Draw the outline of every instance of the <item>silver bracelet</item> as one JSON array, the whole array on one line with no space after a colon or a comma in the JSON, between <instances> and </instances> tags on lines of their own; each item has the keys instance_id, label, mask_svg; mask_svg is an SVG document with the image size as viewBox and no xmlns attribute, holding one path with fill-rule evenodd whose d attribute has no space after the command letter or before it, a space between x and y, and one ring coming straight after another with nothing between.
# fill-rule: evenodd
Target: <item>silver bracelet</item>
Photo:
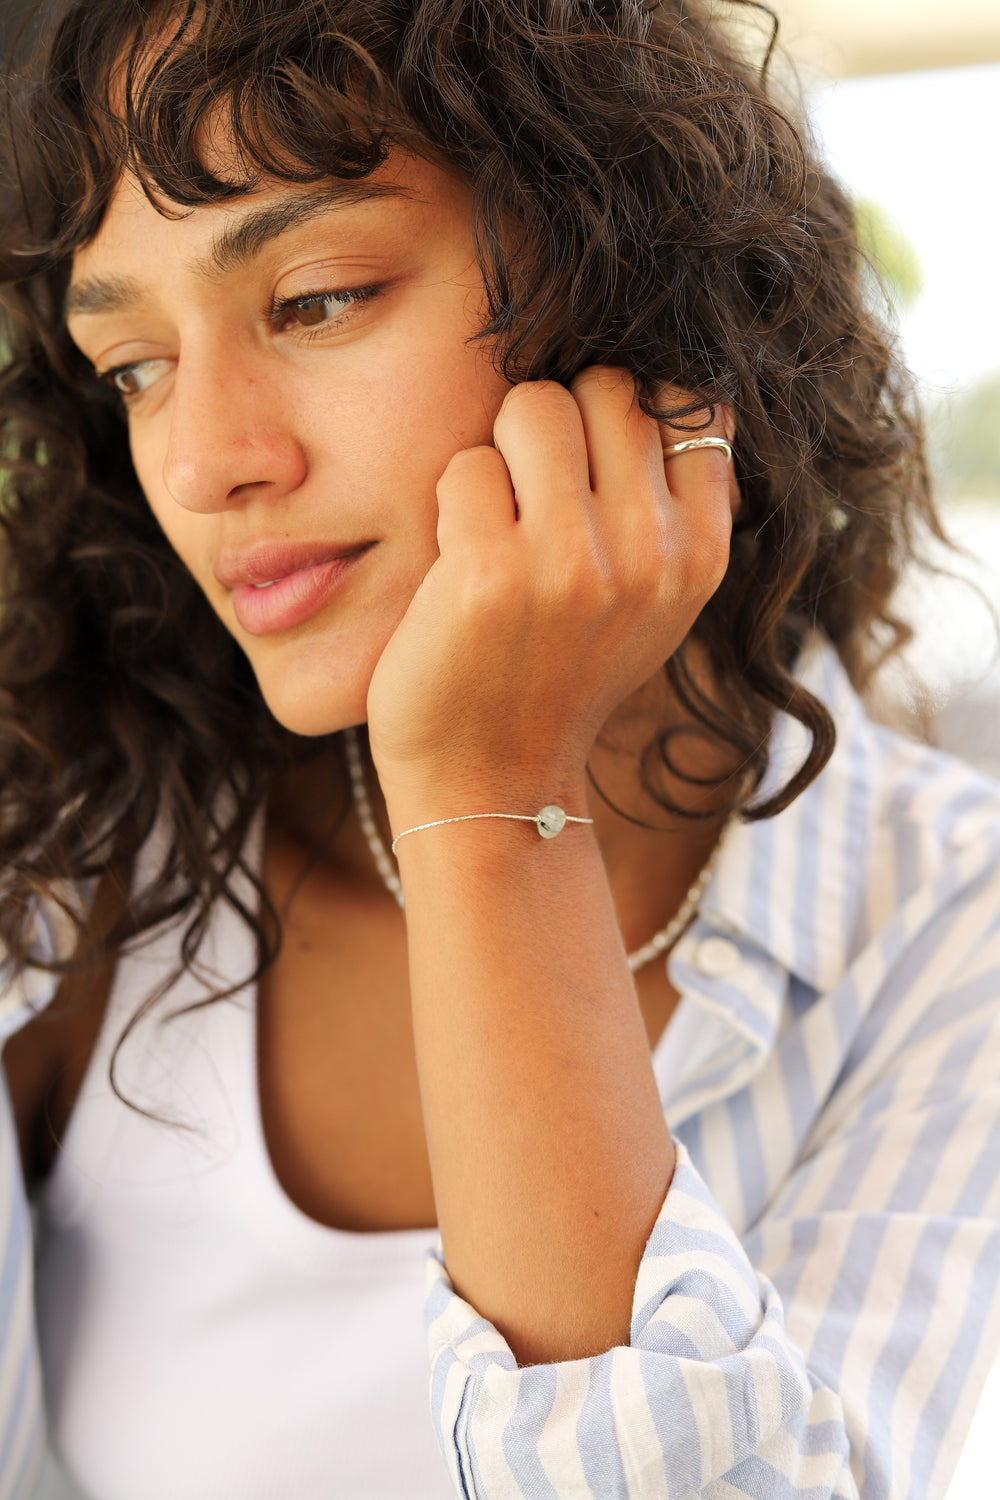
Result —
<instances>
[{"instance_id":1,"label":"silver bracelet","mask_svg":"<svg viewBox=\"0 0 1000 1500\"><path fill-rule=\"evenodd\" d=\"M530 822L535 824L539 835L545 839L555 838L568 823L592 825L594 819L575 817L567 814L560 806L553 804L543 807L536 815L525 815L498 813L493 812L458 816L433 821L401 831L391 842L391 852L395 855L398 842L409 834L448 824L481 819L499 819Z\"/></svg>"}]
</instances>

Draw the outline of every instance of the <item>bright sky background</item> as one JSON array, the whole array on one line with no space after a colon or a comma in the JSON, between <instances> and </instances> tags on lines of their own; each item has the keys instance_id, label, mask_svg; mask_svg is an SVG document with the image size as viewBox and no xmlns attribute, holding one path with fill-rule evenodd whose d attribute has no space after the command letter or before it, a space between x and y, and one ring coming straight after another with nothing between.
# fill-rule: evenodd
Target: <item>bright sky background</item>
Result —
<instances>
[{"instance_id":1,"label":"bright sky background","mask_svg":"<svg viewBox=\"0 0 1000 1500\"><path fill-rule=\"evenodd\" d=\"M950 390L1000 368L1000 106L1000 64L932 72L848 79L817 85L812 92L815 120L833 170L855 193L878 201L894 218L917 250L926 282L921 299L902 322L904 344L911 367L932 387Z\"/></svg>"}]
</instances>

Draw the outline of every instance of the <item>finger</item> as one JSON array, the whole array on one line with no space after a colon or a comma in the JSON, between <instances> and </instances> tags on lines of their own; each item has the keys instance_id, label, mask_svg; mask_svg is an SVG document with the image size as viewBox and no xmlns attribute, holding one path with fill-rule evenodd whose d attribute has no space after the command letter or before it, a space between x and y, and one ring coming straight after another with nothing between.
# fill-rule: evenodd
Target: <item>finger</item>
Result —
<instances>
[{"instance_id":1,"label":"finger","mask_svg":"<svg viewBox=\"0 0 1000 1500\"><path fill-rule=\"evenodd\" d=\"M721 436L732 443L736 432L735 416L732 407L725 403L718 403L713 407L706 405L699 409L697 405L698 397L693 393L673 384L660 384L655 391L655 407L660 411L675 410L686 413L673 421L668 419L660 423L664 445L706 435Z\"/></svg>"},{"instance_id":2,"label":"finger","mask_svg":"<svg viewBox=\"0 0 1000 1500\"><path fill-rule=\"evenodd\" d=\"M541 381L518 384L507 394L494 424L494 439L510 473L521 524L528 531L544 531L553 536L562 527L575 526L588 515L591 492L585 433L580 410L568 389L553 382Z\"/></svg>"},{"instance_id":3,"label":"finger","mask_svg":"<svg viewBox=\"0 0 1000 1500\"><path fill-rule=\"evenodd\" d=\"M691 447L675 451L676 446L707 438L716 438L731 444L736 431L731 408L720 406L713 412L707 408L675 423L662 423L660 428L664 469L671 495L683 505L705 502L712 496L726 503L732 514L739 502L739 492L730 455L721 447ZM691 406L691 395L673 386L658 393L657 404L662 408Z\"/></svg>"},{"instance_id":4,"label":"finger","mask_svg":"<svg viewBox=\"0 0 1000 1500\"><path fill-rule=\"evenodd\" d=\"M665 496L662 447L657 423L642 411L637 401L634 377L624 369L606 366L594 366L581 371L571 383L570 390L581 412L589 460L591 487L595 495L616 501L615 510L623 509L651 493Z\"/></svg>"},{"instance_id":5,"label":"finger","mask_svg":"<svg viewBox=\"0 0 1000 1500\"><path fill-rule=\"evenodd\" d=\"M437 484L438 513L437 540L441 552L489 543L510 532L516 523L516 509L513 485L505 460L494 447L481 446L460 451L453 456Z\"/></svg>"}]
</instances>

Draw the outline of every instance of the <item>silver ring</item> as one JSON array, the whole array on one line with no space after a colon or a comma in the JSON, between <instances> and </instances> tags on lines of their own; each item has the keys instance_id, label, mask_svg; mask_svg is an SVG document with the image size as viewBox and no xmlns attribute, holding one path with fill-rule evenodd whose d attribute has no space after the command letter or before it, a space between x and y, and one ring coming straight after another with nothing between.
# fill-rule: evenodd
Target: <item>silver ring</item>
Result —
<instances>
[{"instance_id":1,"label":"silver ring","mask_svg":"<svg viewBox=\"0 0 1000 1500\"><path fill-rule=\"evenodd\" d=\"M663 450L664 459L698 449L717 449L725 453L727 462L732 460L732 445L724 439L719 437L703 437L677 443Z\"/></svg>"}]
</instances>

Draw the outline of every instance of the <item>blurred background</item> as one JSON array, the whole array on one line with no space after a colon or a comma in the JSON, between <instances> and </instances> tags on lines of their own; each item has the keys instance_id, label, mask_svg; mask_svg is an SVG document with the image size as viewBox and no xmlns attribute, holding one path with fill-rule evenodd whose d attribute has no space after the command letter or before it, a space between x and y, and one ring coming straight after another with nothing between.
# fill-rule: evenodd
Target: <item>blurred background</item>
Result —
<instances>
[{"instance_id":1,"label":"blurred background","mask_svg":"<svg viewBox=\"0 0 1000 1500\"><path fill-rule=\"evenodd\" d=\"M905 585L898 605L917 630L914 643L877 686L879 710L925 731L932 739L1000 777L1000 667L989 605L1000 609L1000 195L997 190L1000 149L1000 0L812 0L770 0L781 21L781 47L774 66L793 105L806 115L829 165L855 199L875 276L870 290L894 325L907 362L916 374L932 440L932 458L946 529L966 550L958 555L931 551L956 577L913 576ZM986 1390L946 1500L978 1500L997 1492L995 1453L1000 1422L1000 1367ZM747 45L763 56L770 22L760 11L707 0L727 21L748 31ZM25 7L25 0L0 0L0 47L4 46ZM53 1472L39 1500L65 1494Z\"/></svg>"},{"instance_id":2,"label":"blurred background","mask_svg":"<svg viewBox=\"0 0 1000 1500\"><path fill-rule=\"evenodd\" d=\"M954 556L928 549L962 581L917 576L909 580L898 604L917 629L916 641L879 684L880 705L888 715L926 727L931 738L1000 777L1000 667L996 632L986 603L1000 608L1000 282L997 277L1000 203L996 189L1000 122L1000 4L995 0L953 0L945 7L931 0L772 0L781 20L781 53L776 66L784 69L829 164L857 202L865 246L882 285L871 288L896 328L905 358L916 375L931 437L931 456L947 531L969 554Z\"/></svg>"}]
</instances>

